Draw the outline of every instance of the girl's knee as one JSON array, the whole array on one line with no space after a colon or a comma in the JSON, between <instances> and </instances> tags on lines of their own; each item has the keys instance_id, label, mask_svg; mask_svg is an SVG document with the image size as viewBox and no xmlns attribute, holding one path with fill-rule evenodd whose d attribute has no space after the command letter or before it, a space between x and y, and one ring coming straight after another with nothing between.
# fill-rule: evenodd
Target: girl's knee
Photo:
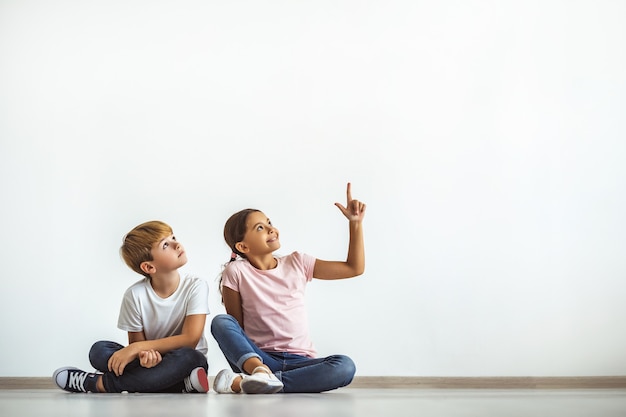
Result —
<instances>
[{"instance_id":1,"label":"girl's knee","mask_svg":"<svg viewBox=\"0 0 626 417\"><path fill-rule=\"evenodd\" d=\"M356 366L352 359L346 356L345 355L344 363L344 367L346 374L350 376L350 381L353 378L356 372Z\"/></svg>"},{"instance_id":2,"label":"girl's knee","mask_svg":"<svg viewBox=\"0 0 626 417\"><path fill-rule=\"evenodd\" d=\"M219 314L214 317L211 322L211 332L214 336L218 333L229 328L233 327L235 325L239 326L233 316L226 314Z\"/></svg>"},{"instance_id":3,"label":"girl's knee","mask_svg":"<svg viewBox=\"0 0 626 417\"><path fill-rule=\"evenodd\" d=\"M355 375L356 371L356 366L354 362L350 357L343 355L336 355L335 358L337 365L337 377L343 380L343 386L347 385L351 383Z\"/></svg>"}]
</instances>

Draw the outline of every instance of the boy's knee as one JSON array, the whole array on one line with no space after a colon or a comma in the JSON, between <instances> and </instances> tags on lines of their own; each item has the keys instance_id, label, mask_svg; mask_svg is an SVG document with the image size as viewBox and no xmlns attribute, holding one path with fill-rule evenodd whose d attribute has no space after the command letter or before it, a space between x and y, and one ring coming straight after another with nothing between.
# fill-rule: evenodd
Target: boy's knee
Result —
<instances>
[{"instance_id":1,"label":"boy's knee","mask_svg":"<svg viewBox=\"0 0 626 417\"><path fill-rule=\"evenodd\" d=\"M90 349L89 354L89 359L94 358L99 356L102 354L107 352L111 350L111 342L102 340L103 341L98 341L93 344Z\"/></svg>"},{"instance_id":2,"label":"boy's knee","mask_svg":"<svg viewBox=\"0 0 626 417\"><path fill-rule=\"evenodd\" d=\"M108 348L108 346L110 346L112 342L105 340L101 340L94 343L91 348L93 350L99 350L103 348Z\"/></svg>"},{"instance_id":3,"label":"boy's knee","mask_svg":"<svg viewBox=\"0 0 626 417\"><path fill-rule=\"evenodd\" d=\"M208 370L208 364L206 356L201 352L194 348L181 347L166 354L176 358L177 363L182 366L191 370L197 367L202 367Z\"/></svg>"},{"instance_id":4,"label":"boy's knee","mask_svg":"<svg viewBox=\"0 0 626 417\"><path fill-rule=\"evenodd\" d=\"M88 356L90 362L92 366L96 369L101 370L108 360L110 356L114 351L119 349L119 345L113 342L109 341L102 340L94 343L91 347Z\"/></svg>"},{"instance_id":5,"label":"boy's knee","mask_svg":"<svg viewBox=\"0 0 626 417\"><path fill-rule=\"evenodd\" d=\"M190 355L193 355L194 361L194 368L198 366L202 367L206 370L208 370L208 363L206 355L199 351L195 349L190 349L194 352L190 352Z\"/></svg>"}]
</instances>

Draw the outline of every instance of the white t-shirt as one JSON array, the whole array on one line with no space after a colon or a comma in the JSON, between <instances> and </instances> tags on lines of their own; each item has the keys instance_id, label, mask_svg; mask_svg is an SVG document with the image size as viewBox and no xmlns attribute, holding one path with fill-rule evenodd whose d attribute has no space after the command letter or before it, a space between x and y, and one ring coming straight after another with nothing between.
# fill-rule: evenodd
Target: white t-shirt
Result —
<instances>
[{"instance_id":1,"label":"white t-shirt","mask_svg":"<svg viewBox=\"0 0 626 417\"><path fill-rule=\"evenodd\" d=\"M180 279L179 286L173 294L166 298L162 298L155 293L148 278L144 278L134 284L126 290L123 298L118 321L118 329L129 332L144 332L146 340L154 340L181 334L185 318L189 315L202 314L209 315L208 294L209 288L205 280L187 275ZM207 340L203 334L196 348L206 355L208 349Z\"/></svg>"},{"instance_id":2,"label":"white t-shirt","mask_svg":"<svg viewBox=\"0 0 626 417\"><path fill-rule=\"evenodd\" d=\"M251 265L248 260L242 259L229 263L222 274L222 285L240 293L242 303L244 332L261 350L293 353L315 358L316 353L309 335L307 313L305 303L305 286L312 278L316 259L310 255L294 252L287 256L277 258L278 263L276 268L269 270L260 270Z\"/></svg>"}]
</instances>

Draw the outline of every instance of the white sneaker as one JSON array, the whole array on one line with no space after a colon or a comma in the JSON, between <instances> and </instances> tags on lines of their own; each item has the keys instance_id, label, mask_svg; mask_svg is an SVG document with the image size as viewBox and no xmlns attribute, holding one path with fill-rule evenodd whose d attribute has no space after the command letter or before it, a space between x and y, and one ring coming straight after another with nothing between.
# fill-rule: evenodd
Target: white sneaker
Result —
<instances>
[{"instance_id":1,"label":"white sneaker","mask_svg":"<svg viewBox=\"0 0 626 417\"><path fill-rule=\"evenodd\" d=\"M260 366L254 369L252 375L244 375L241 384L242 393L250 394L270 394L275 393L283 389L284 385L278 378L265 367Z\"/></svg>"},{"instance_id":2,"label":"white sneaker","mask_svg":"<svg viewBox=\"0 0 626 417\"><path fill-rule=\"evenodd\" d=\"M189 376L184 379L185 388L183 392L190 393L205 393L209 391L209 384L206 372L203 367L198 367L191 371Z\"/></svg>"},{"instance_id":3,"label":"white sneaker","mask_svg":"<svg viewBox=\"0 0 626 417\"><path fill-rule=\"evenodd\" d=\"M221 394L236 393L236 392L232 390L232 385L234 381L237 377L242 377L243 375L234 372L230 369L222 369L216 376L214 380L213 387L214 391Z\"/></svg>"}]
</instances>

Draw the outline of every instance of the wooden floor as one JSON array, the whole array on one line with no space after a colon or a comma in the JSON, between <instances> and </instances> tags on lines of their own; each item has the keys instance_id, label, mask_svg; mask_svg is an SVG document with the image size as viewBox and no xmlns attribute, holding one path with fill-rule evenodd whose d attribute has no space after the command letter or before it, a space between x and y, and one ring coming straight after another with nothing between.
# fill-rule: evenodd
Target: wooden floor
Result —
<instances>
[{"instance_id":1,"label":"wooden floor","mask_svg":"<svg viewBox=\"0 0 626 417\"><path fill-rule=\"evenodd\" d=\"M58 389L22 389L0 390L0 417L97 417L164 416L288 417L491 417L626 417L626 389L403 389L345 388L322 394L221 395L212 391L207 394L71 394Z\"/></svg>"},{"instance_id":2,"label":"wooden floor","mask_svg":"<svg viewBox=\"0 0 626 417\"><path fill-rule=\"evenodd\" d=\"M626 376L571 377L399 377L362 377L356 376L349 388L396 389L626 389ZM51 377L0 377L0 390L23 389L56 389Z\"/></svg>"},{"instance_id":3,"label":"wooden floor","mask_svg":"<svg viewBox=\"0 0 626 417\"><path fill-rule=\"evenodd\" d=\"M121 417L143 415L154 417L162 416L293 417L325 416L338 417L413 417L417 416L438 417L484 416L529 417L626 417L626 377L542 378L435 378L397 377L357 377L349 387L321 394L229 395L219 395L212 391L207 394L71 394L56 388L51 378L5 378L0 378L0 417L40 416L51 417Z\"/></svg>"}]
</instances>

